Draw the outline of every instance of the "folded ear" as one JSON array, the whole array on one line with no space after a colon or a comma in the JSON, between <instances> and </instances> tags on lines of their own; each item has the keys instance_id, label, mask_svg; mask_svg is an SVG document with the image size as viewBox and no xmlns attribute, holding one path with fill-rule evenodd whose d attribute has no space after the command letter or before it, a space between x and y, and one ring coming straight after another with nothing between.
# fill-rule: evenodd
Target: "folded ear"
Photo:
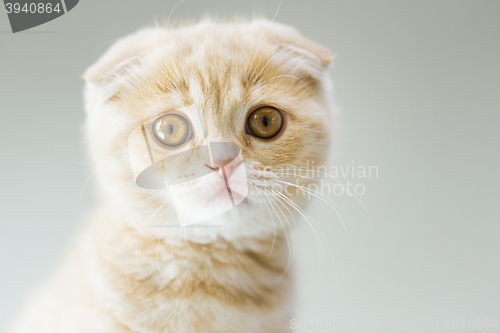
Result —
<instances>
[{"instance_id":1,"label":"folded ear","mask_svg":"<svg viewBox=\"0 0 500 333\"><path fill-rule=\"evenodd\" d=\"M282 43L286 48L302 55L310 57L326 68L334 57L328 49L305 38L296 30L292 27L277 23L272 23L265 35L266 39L274 43Z\"/></svg>"},{"instance_id":2,"label":"folded ear","mask_svg":"<svg viewBox=\"0 0 500 333\"><path fill-rule=\"evenodd\" d=\"M138 31L131 35L117 41L112 46L98 61L85 71L83 78L89 83L100 85L111 83L128 72L133 67L139 65L142 57L165 39L166 32L159 29L149 28Z\"/></svg>"}]
</instances>

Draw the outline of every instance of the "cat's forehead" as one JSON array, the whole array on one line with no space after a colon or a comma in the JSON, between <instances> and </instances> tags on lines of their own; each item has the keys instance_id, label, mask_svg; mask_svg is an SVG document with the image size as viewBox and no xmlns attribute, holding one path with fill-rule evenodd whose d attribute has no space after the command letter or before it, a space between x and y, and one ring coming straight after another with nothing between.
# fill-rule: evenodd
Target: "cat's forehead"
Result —
<instances>
[{"instance_id":1,"label":"cat's forehead","mask_svg":"<svg viewBox=\"0 0 500 333\"><path fill-rule=\"evenodd\" d=\"M152 56L149 71L156 78L156 84L161 85L164 90L182 93L190 104L204 102L211 104L218 109L226 108L235 102L235 100L250 99L252 90L267 83L274 84L268 80L276 79L287 72L285 65L276 55L279 51L276 46L263 42L259 43L254 39L242 34L241 37L235 33L227 35L222 33L219 39L210 34L203 34L200 41L196 38L180 41L158 48Z\"/></svg>"},{"instance_id":2,"label":"cat's forehead","mask_svg":"<svg viewBox=\"0 0 500 333\"><path fill-rule=\"evenodd\" d=\"M197 114L190 118L193 122L203 123L204 131L217 130L221 132L229 132L236 128L240 131L245 118L252 109L262 105L272 106L291 114L299 112L303 115L315 109L306 107L307 102L321 95L321 80L325 66L314 53L296 47L303 39L289 41L283 34L277 39L270 38L277 32L267 29L265 25L241 25L201 24L196 26L165 33L125 69L124 79L130 83L122 85L116 96L120 105L138 121L150 119L162 113L183 109L188 117L190 112ZM158 34L158 30L153 30L150 34Z\"/></svg>"},{"instance_id":3,"label":"cat's forehead","mask_svg":"<svg viewBox=\"0 0 500 333\"><path fill-rule=\"evenodd\" d=\"M194 47L191 40L179 43L173 43L159 47L149 56L145 70L146 75L131 87L133 91L128 96L132 98L155 100L170 99L175 105L194 106L204 113L211 114L230 115L238 107L255 105L257 103L271 103L283 99L308 98L319 84L308 72L302 71L279 56L280 48L265 42L259 43L255 40L240 40L237 35L233 35L219 40L212 38Z\"/></svg>"}]
</instances>

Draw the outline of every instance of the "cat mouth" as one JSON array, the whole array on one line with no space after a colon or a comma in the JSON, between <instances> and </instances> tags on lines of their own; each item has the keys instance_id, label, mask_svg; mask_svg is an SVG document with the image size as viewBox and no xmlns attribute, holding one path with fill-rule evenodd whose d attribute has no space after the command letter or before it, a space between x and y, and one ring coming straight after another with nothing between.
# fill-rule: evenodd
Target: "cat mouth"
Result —
<instances>
[{"instance_id":1,"label":"cat mouth","mask_svg":"<svg viewBox=\"0 0 500 333\"><path fill-rule=\"evenodd\" d=\"M228 193L231 201L233 201L233 192L230 187L227 183L224 184L226 185L222 187L218 190L217 190L213 196L214 199L219 198L225 198Z\"/></svg>"},{"instance_id":2,"label":"cat mouth","mask_svg":"<svg viewBox=\"0 0 500 333\"><path fill-rule=\"evenodd\" d=\"M229 185L228 181L227 176L224 175L224 181L226 190L229 195L230 199L234 206L234 201L233 197L232 190Z\"/></svg>"},{"instance_id":3,"label":"cat mouth","mask_svg":"<svg viewBox=\"0 0 500 333\"><path fill-rule=\"evenodd\" d=\"M231 187L226 181L223 187L222 184L219 189L215 189L214 193L210 197L207 204L213 204L221 201L227 201L228 198L229 200L233 207L238 205L248 203L246 196L241 193L233 186Z\"/></svg>"}]
</instances>

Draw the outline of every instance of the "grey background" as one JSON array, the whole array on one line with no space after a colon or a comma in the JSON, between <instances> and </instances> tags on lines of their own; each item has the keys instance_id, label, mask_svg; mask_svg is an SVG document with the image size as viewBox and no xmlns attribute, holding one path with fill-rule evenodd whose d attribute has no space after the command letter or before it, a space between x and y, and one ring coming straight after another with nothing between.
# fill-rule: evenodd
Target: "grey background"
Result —
<instances>
[{"instance_id":1,"label":"grey background","mask_svg":"<svg viewBox=\"0 0 500 333\"><path fill-rule=\"evenodd\" d=\"M342 165L373 165L379 168L379 178L355 180L364 184L367 192L360 197L373 221L370 228L366 214L359 204L343 197L333 197L349 229L347 235L330 208L319 200L314 201L308 210L322 231L334 257L336 269L326 260L315 280L319 257L314 236L306 224L297 229L298 321L329 321L365 320L408 323L438 320L442 331L443 320L500 319L499 171L500 69L500 1L425 0L415 1L283 1L275 20L296 26L306 36L326 46L337 54L331 73L335 83L335 95L342 112L342 130L336 148L335 163ZM18 310L23 300L52 269L93 206L93 182L82 145L81 126L83 121L81 73L107 49L112 41L154 21L166 21L176 1L105 1L87 0L81 2L69 13L53 21L22 33L11 34L6 13L0 13L0 224L0 332ZM186 0L172 14L171 22L193 21L207 13L220 17L247 16L256 13L272 18L278 6L278 1ZM403 330L369 329L374 332L390 332Z\"/></svg>"}]
</instances>

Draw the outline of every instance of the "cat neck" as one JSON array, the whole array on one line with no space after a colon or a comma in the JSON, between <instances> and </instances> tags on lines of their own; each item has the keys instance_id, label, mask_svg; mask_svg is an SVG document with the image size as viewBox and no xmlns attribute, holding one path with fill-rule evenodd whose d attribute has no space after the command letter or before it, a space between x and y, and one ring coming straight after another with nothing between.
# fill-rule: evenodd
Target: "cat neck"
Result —
<instances>
[{"instance_id":1,"label":"cat neck","mask_svg":"<svg viewBox=\"0 0 500 333\"><path fill-rule=\"evenodd\" d=\"M155 287L161 289L168 285L172 288L178 283L182 283L186 280L205 284L216 276L222 277L236 274L247 279L252 283L267 288L280 281L289 272L289 247L286 238L280 234L265 238L238 238L230 240L220 238L208 243L201 243L178 237L173 237L173 229L164 230L160 232L155 228L135 227L110 211L102 210L95 217L89 230L86 243L92 247L93 255L98 257L103 263L112 266L129 280L133 280L139 283L146 280Z\"/></svg>"}]
</instances>

